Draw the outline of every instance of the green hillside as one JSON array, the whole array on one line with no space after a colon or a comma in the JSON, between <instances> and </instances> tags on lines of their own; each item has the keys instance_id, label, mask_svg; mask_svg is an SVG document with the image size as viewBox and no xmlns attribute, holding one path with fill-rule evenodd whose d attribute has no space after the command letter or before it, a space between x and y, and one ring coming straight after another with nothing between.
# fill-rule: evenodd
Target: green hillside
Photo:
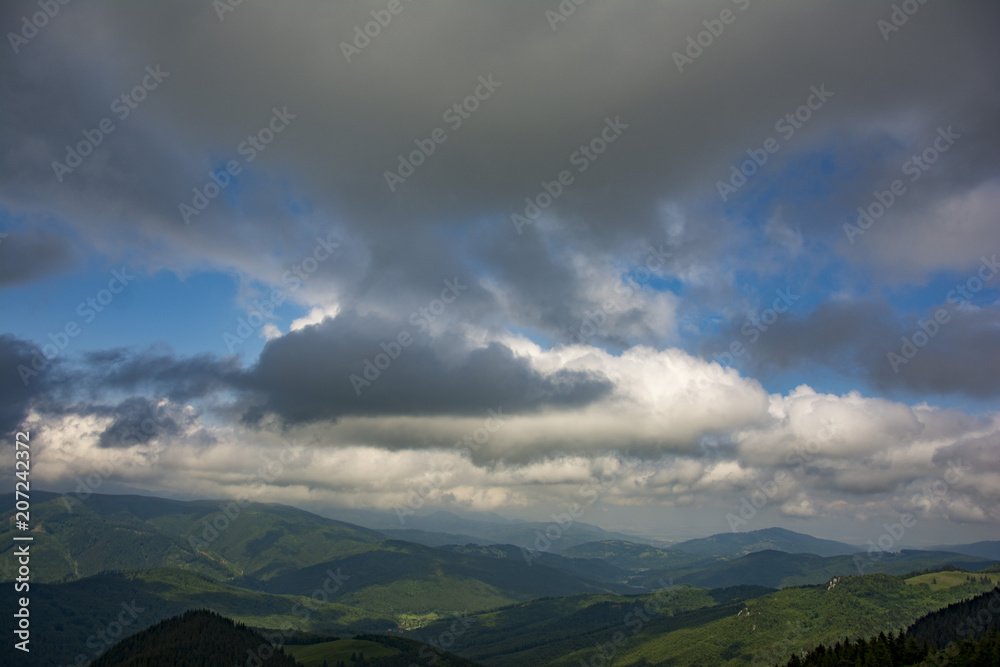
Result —
<instances>
[{"instance_id":1,"label":"green hillside","mask_svg":"<svg viewBox=\"0 0 1000 667\"><path fill-rule=\"evenodd\" d=\"M336 580L323 592L330 600L398 617L403 625L417 624L441 614L487 609L541 596L607 592L622 593L634 590L621 583L625 576L613 566L598 561L569 559L546 553L528 563L517 548L509 546L448 550L386 539L379 533L286 506L254 503L246 507L214 501L185 502L140 496L109 496L96 494L81 503L41 492L32 511L37 538L32 551L33 581L42 583L71 581L109 571L165 567L199 573L214 580L272 593L311 595L334 573ZM9 523L0 535L5 550L0 555L8 564L7 579L12 575L14 544Z\"/></svg>"},{"instance_id":2,"label":"green hillside","mask_svg":"<svg viewBox=\"0 0 1000 667\"><path fill-rule=\"evenodd\" d=\"M356 655L359 663L362 656L366 665L373 667L409 667L420 664L431 664L437 667L478 667L475 663L438 648L405 638L380 635L360 635L352 639L346 639L307 645L290 645L285 650L305 667L323 667L324 661L331 667L339 664L352 665L351 657Z\"/></svg>"},{"instance_id":3,"label":"green hillside","mask_svg":"<svg viewBox=\"0 0 1000 667\"><path fill-rule=\"evenodd\" d=\"M244 625L205 610L194 610L163 621L121 641L92 663L92 667L139 667L145 665L170 665L174 667L197 667L244 663L253 655L259 667L297 667L298 663L283 652L281 647L272 648L265 637Z\"/></svg>"},{"instance_id":4,"label":"green hillside","mask_svg":"<svg viewBox=\"0 0 1000 667\"><path fill-rule=\"evenodd\" d=\"M192 570L225 580L243 577L265 579L273 575L375 547L385 537L371 530L346 524L283 505L252 503L243 508L234 503L215 501L179 501L141 496L91 494L85 501L37 491L32 506L32 521L36 535L32 561L34 581L45 582L65 581L90 576L106 570L157 567L171 567ZM5 524L0 531L0 575L9 580L13 561L12 524Z\"/></svg>"},{"instance_id":5,"label":"green hillside","mask_svg":"<svg viewBox=\"0 0 1000 667\"><path fill-rule=\"evenodd\" d=\"M581 544L565 550L562 555L574 558L585 558L598 559L622 569L637 572L652 570L680 569L697 565L707 565L724 560L719 557L706 557L702 555L695 555L676 549L662 549L647 545L623 541L607 540Z\"/></svg>"},{"instance_id":6,"label":"green hillside","mask_svg":"<svg viewBox=\"0 0 1000 667\"><path fill-rule=\"evenodd\" d=\"M614 665L650 665L675 663L695 667L706 666L741 667L746 665L783 663L793 651L823 643L830 644L845 637L863 637L882 631L896 631L908 625L925 613L989 589L991 584L970 582L965 585L936 590L925 584L908 585L903 578L879 574L838 578L827 585L785 589L747 602L737 614L699 626L661 634L653 622L624 649ZM555 664L576 665L581 654L574 654Z\"/></svg>"},{"instance_id":7,"label":"green hillside","mask_svg":"<svg viewBox=\"0 0 1000 667\"><path fill-rule=\"evenodd\" d=\"M281 505L251 504L242 508L213 501L184 502L137 496L92 496L83 502L67 502L51 493L34 495L31 600L34 636L46 638L31 647L40 664L66 664L93 659L116 642L162 620L196 609L206 609L253 628L287 630L304 648L292 649L316 664L341 662L365 642L375 642L365 658L373 664L445 663L445 650L489 665L578 665L605 651L616 665L752 665L785 661L792 650L903 627L921 615L970 596L1000 581L993 561L946 552L903 551L872 560L864 554L825 556L768 549L736 557L694 554L614 539L566 546L563 553L526 553L510 544L428 546L386 538L380 533ZM2 530L4 578L14 575L10 522ZM429 645L413 644L393 634L332 642L330 637L402 632ZM871 574L856 576L859 563Z\"/></svg>"},{"instance_id":8,"label":"green hillside","mask_svg":"<svg viewBox=\"0 0 1000 667\"><path fill-rule=\"evenodd\" d=\"M36 636L46 640L32 645L32 653L41 660L38 664L62 664L72 662L79 654L91 659L115 641L166 618L194 609L207 609L255 628L292 629L326 635L342 635L366 631L385 631L397 627L395 619L342 604L324 603L308 597L273 595L219 582L199 574L182 570L158 568L149 570L109 573L61 584L31 584L31 610ZM116 626L125 611L126 623ZM8 598L7 607L14 603Z\"/></svg>"},{"instance_id":9,"label":"green hillside","mask_svg":"<svg viewBox=\"0 0 1000 667\"><path fill-rule=\"evenodd\" d=\"M600 558L574 557L544 552L526 553L519 548L511 545L487 545L468 544L464 545L448 545L440 548L456 553L481 555L490 558L525 562L526 558L533 563L578 576L607 582L624 583L629 579L629 572Z\"/></svg>"},{"instance_id":10,"label":"green hillside","mask_svg":"<svg viewBox=\"0 0 1000 667\"><path fill-rule=\"evenodd\" d=\"M809 648L806 653L794 652L785 664L789 667L820 667L861 664L867 667L912 667L918 665L949 665L953 667L995 667L1000 664L1000 617L989 608L1000 599L1000 587L927 614L899 633L880 633L876 636ZM967 573L948 572L923 575L947 574L949 583L954 583L960 575L966 580L972 579ZM916 577L906 580L910 584L915 584L924 577Z\"/></svg>"},{"instance_id":11,"label":"green hillside","mask_svg":"<svg viewBox=\"0 0 1000 667\"><path fill-rule=\"evenodd\" d=\"M665 587L657 593L635 596L589 595L542 599L471 615L467 630L458 636L453 650L474 660L493 665L537 665L552 664L566 655L592 645L626 626L631 627L642 618L636 613L644 613L645 605L661 607L663 615L683 615L688 611L687 622L703 623L720 615L714 608L717 603L709 591L687 587ZM451 628L447 621L429 624L413 634L417 638L427 642Z\"/></svg>"},{"instance_id":12,"label":"green hillside","mask_svg":"<svg viewBox=\"0 0 1000 667\"><path fill-rule=\"evenodd\" d=\"M866 636L874 630L899 630L927 612L989 589L992 584L975 581L935 590L928 584L887 575L867 575L841 578L821 586L797 587L761 594L759 589L746 589L747 598L685 586L672 587L657 596L581 596L537 600L473 615L470 630L458 637L453 650L472 659L496 666L546 665L577 666L601 654L599 647L614 655L613 665L742 666L782 663L796 646L809 646L850 636ZM413 635L425 641L448 627L443 621L423 627Z\"/></svg>"},{"instance_id":13,"label":"green hillside","mask_svg":"<svg viewBox=\"0 0 1000 667\"><path fill-rule=\"evenodd\" d=\"M597 582L535 563L529 565L521 558L490 558L474 553L458 553L406 542L388 541L380 544L378 549L312 566L269 579L266 590L280 593L307 594L326 570L339 571L350 575L336 598L345 603L387 614L409 614L449 613L483 610L537 597L592 593L622 592L630 589L617 584Z\"/></svg>"}]
</instances>

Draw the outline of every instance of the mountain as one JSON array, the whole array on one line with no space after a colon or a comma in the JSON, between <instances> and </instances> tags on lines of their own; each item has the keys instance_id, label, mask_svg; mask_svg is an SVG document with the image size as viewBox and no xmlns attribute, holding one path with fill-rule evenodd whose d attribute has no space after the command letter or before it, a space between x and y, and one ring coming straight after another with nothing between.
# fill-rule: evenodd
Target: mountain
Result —
<instances>
[{"instance_id":1,"label":"mountain","mask_svg":"<svg viewBox=\"0 0 1000 667\"><path fill-rule=\"evenodd\" d=\"M541 552L535 552L528 555L532 562L573 575L600 581L624 583L628 580L629 572L599 558L580 558ZM469 543L465 545L447 545L439 548L456 553L471 554L500 559L524 560L525 554L520 548L510 545L482 545Z\"/></svg>"},{"instance_id":2,"label":"mountain","mask_svg":"<svg viewBox=\"0 0 1000 667\"><path fill-rule=\"evenodd\" d=\"M336 557L373 549L386 537L375 531L332 520L285 505L250 503L243 507L232 501L179 501L145 496L92 494L84 500L35 490L32 507L33 530L38 536L32 550L32 572L35 582L65 581L90 576L106 570L159 567L173 567L200 572L219 579L262 579ZM13 570L14 524L8 523L0 527L0 576L8 580Z\"/></svg>"},{"instance_id":3,"label":"mountain","mask_svg":"<svg viewBox=\"0 0 1000 667\"><path fill-rule=\"evenodd\" d=\"M489 608L539 596L605 592L634 592L613 567L598 563L561 559L540 551L537 556L561 567L554 568L534 557L527 561L517 547L510 547L511 558L502 559L472 550L461 553L390 539L377 531L344 523L284 505L251 503L243 507L224 501L176 501L143 496L93 495L83 501L66 501L63 497L39 492L31 510L38 538L32 553L32 573L36 582L71 581L106 571L168 567L198 573L214 580L264 592L310 596L317 592L330 600L384 614L422 615ZM12 523L0 530L7 579L14 570ZM332 577L337 582L322 590L317 589Z\"/></svg>"},{"instance_id":4,"label":"mountain","mask_svg":"<svg viewBox=\"0 0 1000 667\"><path fill-rule=\"evenodd\" d=\"M202 667L206 665L224 665L244 663L254 656L254 664L260 667L301 667L295 659L285 654L281 647L273 647L263 635L243 625L207 610L195 610L160 622L118 643L92 663L92 667L138 667L142 665L170 665L174 667Z\"/></svg>"},{"instance_id":5,"label":"mountain","mask_svg":"<svg viewBox=\"0 0 1000 667\"><path fill-rule=\"evenodd\" d=\"M290 628L297 632L342 636L365 632L383 632L398 629L396 618L333 602L324 602L308 597L273 595L218 581L194 572L177 569L154 568L98 575L60 584L31 584L29 593L32 624L31 655L38 665L81 664L96 657L116 642L164 619L192 610L207 609L254 628ZM0 650L0 664L22 664L9 654L14 653L9 641ZM4 596L2 613L12 616L15 596Z\"/></svg>"},{"instance_id":6,"label":"mountain","mask_svg":"<svg viewBox=\"0 0 1000 667\"><path fill-rule=\"evenodd\" d=\"M469 535L436 532L414 529L383 529L379 531L387 536L397 540L407 541L434 547L469 544L488 545L497 544L493 541Z\"/></svg>"},{"instance_id":7,"label":"mountain","mask_svg":"<svg viewBox=\"0 0 1000 667\"><path fill-rule=\"evenodd\" d=\"M787 667L865 664L888 667L933 664L946 664L955 666L994 667L1000 663L1000 617L990 610L990 605L1000 599L1000 587L929 613L895 635L881 633L866 640L862 638L854 642L838 642L831 646L812 647L802 659L796 654L786 663ZM953 572L937 574L965 576ZM979 622L969 622L975 618L984 619Z\"/></svg>"},{"instance_id":8,"label":"mountain","mask_svg":"<svg viewBox=\"0 0 1000 667\"><path fill-rule=\"evenodd\" d=\"M428 658L437 667L477 667L474 663L438 648L410 639L381 635L363 634L351 639L324 639L308 644L296 643L303 637L293 636L286 639L280 632L256 630L208 610L193 610L161 621L117 643L90 664L94 667L141 667L145 665L169 665L173 667L204 667L208 665L253 665L257 667L320 667L328 665L364 663L373 667L409 667Z\"/></svg>"},{"instance_id":9,"label":"mountain","mask_svg":"<svg viewBox=\"0 0 1000 667\"><path fill-rule=\"evenodd\" d=\"M755 585L773 588L824 583L834 577L859 574L859 567L867 574L881 573L901 574L948 565L974 570L990 565L991 561L955 553L905 550L899 553L882 554L879 559L869 559L865 554L823 557L805 553L794 554L773 550L766 550L749 554L733 560L694 570L653 570L631 580L632 585L649 587L654 585L657 578L673 577L675 582L707 588L717 588L740 585Z\"/></svg>"},{"instance_id":10,"label":"mountain","mask_svg":"<svg viewBox=\"0 0 1000 667\"><path fill-rule=\"evenodd\" d=\"M455 635L455 644L451 650L477 661L499 666L548 665L577 650L607 641L615 632L631 626L629 613L647 606L660 605L663 615L680 617L687 613L694 614L684 620L689 623L702 623L736 612L736 608L715 609L716 603L708 591L689 587L677 587L660 593L635 596L586 595L557 598L544 598L471 615L464 633ZM412 636L427 642L451 628L448 622L437 622L413 632ZM586 656L583 661L588 664L590 656Z\"/></svg>"},{"instance_id":11,"label":"mountain","mask_svg":"<svg viewBox=\"0 0 1000 667\"><path fill-rule=\"evenodd\" d=\"M438 511L425 515L416 514L403 517L405 524L393 513L361 510L337 510L336 515L356 518L362 524L403 539L404 536L394 532L401 530L413 530L431 533L460 535L466 538L453 543L466 544L472 542L505 544L560 553L573 546L593 541L614 540L637 542L646 541L639 538L609 531L586 523L574 522L564 528L555 522L533 522L506 519L492 513L467 513L464 517L449 511ZM547 547L545 533L558 534Z\"/></svg>"},{"instance_id":12,"label":"mountain","mask_svg":"<svg viewBox=\"0 0 1000 667\"><path fill-rule=\"evenodd\" d=\"M946 545L931 547L928 549L940 551L946 551L990 559L995 561L1000 560L1000 541L981 541L969 544Z\"/></svg>"},{"instance_id":13,"label":"mountain","mask_svg":"<svg viewBox=\"0 0 1000 667\"><path fill-rule=\"evenodd\" d=\"M775 527L753 531L722 533L703 538L689 540L675 544L672 548L692 554L707 556L719 556L730 558L742 556L756 551L771 550L783 551L789 553L807 553L822 556L850 555L865 549L837 541L817 538L781 528Z\"/></svg>"},{"instance_id":14,"label":"mountain","mask_svg":"<svg viewBox=\"0 0 1000 667\"><path fill-rule=\"evenodd\" d=\"M662 588L657 593L623 597L589 596L537 600L473 614L467 631L456 637L452 651L496 667L520 667L527 664L577 667L581 664L612 664L619 666L671 665L697 667L769 665L786 661L792 652L822 643L898 630L930 611L989 590L994 584L956 579L951 586L932 587L921 577L873 575L841 577L819 586L797 587L761 594L751 591L743 599L684 585ZM448 629L447 622L432 623L412 634L424 641Z\"/></svg>"},{"instance_id":15,"label":"mountain","mask_svg":"<svg viewBox=\"0 0 1000 667\"><path fill-rule=\"evenodd\" d=\"M325 562L271 578L266 583L266 591L274 593L308 595L327 572L342 572L347 577L336 599L344 603L386 614L426 614L487 609L537 597L570 595L582 593L633 592L631 588L617 583L597 581L556 569L537 562L527 563L518 550L508 558L486 556L471 550L462 553L399 541L386 541L374 550Z\"/></svg>"},{"instance_id":16,"label":"mountain","mask_svg":"<svg viewBox=\"0 0 1000 667\"><path fill-rule=\"evenodd\" d=\"M573 546L564 551L563 555L574 558L598 559L622 569L634 572L683 568L698 565L710 565L721 560L721 557L706 557L671 548L665 549L643 544L617 540L602 540Z\"/></svg>"}]
</instances>

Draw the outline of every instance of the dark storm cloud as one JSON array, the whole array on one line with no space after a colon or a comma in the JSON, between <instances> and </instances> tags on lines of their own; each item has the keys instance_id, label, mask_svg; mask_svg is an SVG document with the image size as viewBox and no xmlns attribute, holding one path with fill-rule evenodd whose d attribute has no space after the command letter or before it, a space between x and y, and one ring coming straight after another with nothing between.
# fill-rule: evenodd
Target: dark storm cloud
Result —
<instances>
[{"instance_id":1,"label":"dark storm cloud","mask_svg":"<svg viewBox=\"0 0 1000 667\"><path fill-rule=\"evenodd\" d=\"M901 387L918 392L943 393L957 393L979 398L1000 397L1000 306L990 306L979 310L952 312L948 320L935 329L932 317L919 318L924 326L913 320L880 350L874 347L874 341L869 342L867 365L877 386L886 389ZM928 331L935 331L931 338L924 335Z\"/></svg>"},{"instance_id":2,"label":"dark storm cloud","mask_svg":"<svg viewBox=\"0 0 1000 667\"><path fill-rule=\"evenodd\" d=\"M960 310L948 303L941 304L918 317L898 318L889 304L870 302L835 302L821 305L805 317L780 319L764 331L752 326L743 331L746 322L732 326L707 350L727 348L731 341L738 341L746 347L740 363L755 373L816 365L828 366L849 376L864 376L883 391L903 390L920 393L945 394L954 393L980 398L1000 395L1000 310L995 306ZM941 322L934 322L934 313L943 313Z\"/></svg>"},{"instance_id":3,"label":"dark storm cloud","mask_svg":"<svg viewBox=\"0 0 1000 667\"><path fill-rule=\"evenodd\" d=\"M272 341L265 348L257 365L247 375L240 385L263 399L255 412L272 411L288 422L306 422L352 415L464 415L481 413L486 407L500 405L511 412L531 412L552 407L580 407L605 397L613 387L606 377L564 370L545 377L533 369L527 359L515 355L507 346L495 342L482 346L470 345L454 334L430 341L409 324L347 313ZM410 345L399 345L400 333L409 334Z\"/></svg>"},{"instance_id":4,"label":"dark storm cloud","mask_svg":"<svg viewBox=\"0 0 1000 667\"><path fill-rule=\"evenodd\" d=\"M37 356L37 348L29 343L3 333L0 337L0 436L6 438L21 425L34 399L44 394L49 386L48 381L50 376L46 374L36 377L29 377L29 383L22 382L18 367L32 368L32 360Z\"/></svg>"},{"instance_id":5,"label":"dark storm cloud","mask_svg":"<svg viewBox=\"0 0 1000 667\"><path fill-rule=\"evenodd\" d=\"M0 238L0 288L22 285L50 275L65 272L74 267L78 260L73 241L65 236L33 229L19 232L9 232Z\"/></svg>"},{"instance_id":6,"label":"dark storm cloud","mask_svg":"<svg viewBox=\"0 0 1000 667\"><path fill-rule=\"evenodd\" d=\"M585 406L606 397L614 388L608 379L597 374L561 370L545 376L532 368L530 362L499 342L473 345L454 333L432 338L410 323L346 313L269 342L255 367L244 371L233 356L220 359L207 354L184 358L160 348L137 350L124 348L88 353L70 368L61 369L58 382L33 382L28 389L18 380L17 364L30 364L35 348L9 336L0 337L0 366L10 369L0 387L5 406L0 415L0 426L9 431L18 427L33 404L51 415L70 413L114 418L98 441L103 447L126 446L181 432L176 416L162 414L150 400L137 394L112 406L99 403L101 397L127 393L163 396L175 402L207 400L219 411L241 410L244 422L254 424L271 412L287 423L333 420L346 415L476 415L487 407L501 405L510 413Z\"/></svg>"},{"instance_id":7,"label":"dark storm cloud","mask_svg":"<svg viewBox=\"0 0 1000 667\"><path fill-rule=\"evenodd\" d=\"M511 293L507 316L515 325L561 330L572 311L592 306L556 254L567 243L598 260L642 242L659 243L664 231L659 205L668 201L693 206L676 238L678 263L711 264L725 248L703 243L704 228L717 238L740 233L739 225L712 210L708 221L699 209L707 200L717 210L716 181L726 177L731 164L775 132L774 121L804 103L811 86L825 84L835 96L770 159L769 174L785 173L800 155L845 146L876 148L835 160L839 175L854 174L813 206L787 203L815 236L838 238L843 220L875 188L895 175L905 152L887 132L905 117L915 139L953 121L969 139L926 192L961 191L982 182L996 162L997 59L991 31L998 9L988 3L922 6L919 15L886 42L875 23L891 11L891 3L795 6L784 3L710 3L612 3L587 5L553 32L541 4L412 3L349 64L339 46L377 5L342 3L245 4L221 21L209 3L163 3L75 6L49 24L17 58L6 59L4 100L17 91L19 109L10 108L4 153L15 157L1 166L7 200L24 207L44 200L69 212L84 198L108 202L107 209L76 215L73 223L110 242L125 231L163 241L147 260L155 266L184 266L195 256L267 276L272 259L297 260L299 234L316 230L275 204L289 194L281 179L296 175L292 195L310 198L365 247L382 249L369 262L315 281L335 287L349 304L374 282L390 280L389 294L405 295L435 267L449 272L490 261L500 289ZM572 231L540 248L491 250L473 245L467 258L454 254L459 226L483 219L516 237L510 218L565 168L575 176L550 209ZM237 158L236 145L265 124L272 108L286 106L296 117L246 174L256 185L241 192L238 215L221 197L187 226L176 209L205 181L213 159ZM50 163L109 111L109 103L140 80L145 66L160 63L171 75L105 141L99 152L59 184ZM723 8L735 8L738 20L681 73L671 55ZM383 176L439 126L449 138L392 193ZM629 128L581 173L570 157L618 116ZM501 85L456 129L449 126L442 113L474 92L479 77L492 75ZM16 24L31 3L11 4L6 11L7 24ZM411 248L432 237L441 244L433 253L414 253ZM82 84L89 66L104 63L101 79ZM525 285L528 274L532 285L552 286L551 299ZM851 256L878 265L868 251ZM804 39L820 31L830 39ZM256 233L245 234L249 215Z\"/></svg>"},{"instance_id":8,"label":"dark storm cloud","mask_svg":"<svg viewBox=\"0 0 1000 667\"><path fill-rule=\"evenodd\" d=\"M155 404L143 397L135 396L123 401L113 408L114 421L101 434L98 440L99 445L103 447L128 447L138 444L143 444L160 435L176 435L181 431L180 427L174 419L159 412Z\"/></svg>"},{"instance_id":9,"label":"dark storm cloud","mask_svg":"<svg viewBox=\"0 0 1000 667\"><path fill-rule=\"evenodd\" d=\"M859 4L717 3L588 3L553 32L542 5L531 3L412 3L349 64L340 49L378 3L244 3L220 21L211 3L70 4L17 54L0 58L0 113L7 131L0 136L0 200L14 211L45 207L110 253L138 253L147 270L220 268L272 282L333 226L351 251L323 264L307 286L311 296L333 295L343 311L410 312L445 275L470 274L471 291L447 317L486 329L542 331L560 342L594 302L577 265L620 263L645 242L658 247L669 230L674 257L666 273L687 283L685 295L699 307L692 321L732 308L731 274L716 271L724 256L732 271L760 271L759 258L735 256L732 249L759 237L743 223L782 208L809 244L833 244L860 272L891 272L900 279L924 279L929 268L965 266L995 227L980 219L951 253L906 229L912 216L997 177L999 95L996 3L927 4L897 33L884 40L875 22L893 10L889 1ZM882 377L893 330L861 327L835 339L841 323L819 311L815 328L762 340L755 353L783 367L833 355L845 365L870 364L865 373L887 386L962 386L945 368L916 373L918 362L932 367L933 352L893 377ZM866 236L849 245L841 225L900 173L902 162L948 124L964 137ZM296 116L226 194L216 199L188 225L177 212L221 161L242 158L236 146L265 125L275 106ZM715 185L735 163L776 133L775 121L803 104L815 85L834 94L735 197L722 205ZM115 387L159 381L179 398L205 394L241 375L224 363L169 361L148 368L159 380L142 379L148 359L106 376ZM672 343L649 313L637 308L622 318L628 325L594 336L594 344ZM544 214L553 218L518 236L511 220L565 169L574 177ZM59 180L51 165L106 116L116 128L81 166ZM673 55L725 7L738 18L681 73ZM439 127L448 137L405 181L390 191L384 176ZM148 65L170 73L126 119L111 111L114 100L140 82ZM500 85L456 128L442 114L490 76ZM572 157L605 129L610 118L628 126L581 172ZM15 27L35 3L4 3L0 23ZM389 371L370 390L393 405L411 405L388 390ZM317 214L307 219L281 203L309 200ZM304 414L339 411L312 397ZM666 203L682 211L672 230L662 211ZM348 407L357 397L318 387ZM788 263L813 261L807 251Z\"/></svg>"},{"instance_id":10,"label":"dark storm cloud","mask_svg":"<svg viewBox=\"0 0 1000 667\"><path fill-rule=\"evenodd\" d=\"M785 369L808 363L820 363L853 372L856 368L858 346L869 340L890 341L896 330L891 320L892 310L887 303L861 302L833 302L821 304L805 317L780 316L773 324L765 325L758 314L755 319L749 318L734 321L719 336L718 340L704 346L704 353L717 349L728 350L733 341L742 345L745 352L740 356L750 369L759 372L768 368Z\"/></svg>"},{"instance_id":11,"label":"dark storm cloud","mask_svg":"<svg viewBox=\"0 0 1000 667\"><path fill-rule=\"evenodd\" d=\"M580 317L574 316L573 305L581 302L580 293L585 287L572 267L563 259L553 257L545 247L544 239L534 228L526 228L521 236L511 234L508 228L485 230L476 242L491 275L501 282L513 299L514 318L521 321L530 321L554 335L556 339L568 342L570 326L578 324Z\"/></svg>"},{"instance_id":12,"label":"dark storm cloud","mask_svg":"<svg viewBox=\"0 0 1000 667\"><path fill-rule=\"evenodd\" d=\"M98 393L110 390L135 392L149 390L175 401L186 401L207 397L231 387L240 380L242 371L238 361L233 357L220 359L207 354L184 358L180 358L163 349L152 348L141 351L122 349L86 354L84 371L80 371L78 378L81 388Z\"/></svg>"}]
</instances>

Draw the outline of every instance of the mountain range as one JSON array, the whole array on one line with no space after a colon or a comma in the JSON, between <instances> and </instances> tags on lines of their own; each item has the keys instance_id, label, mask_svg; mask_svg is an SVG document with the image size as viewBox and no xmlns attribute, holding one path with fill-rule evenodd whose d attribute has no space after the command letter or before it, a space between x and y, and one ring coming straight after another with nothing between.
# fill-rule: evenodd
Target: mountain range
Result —
<instances>
[{"instance_id":1,"label":"mountain range","mask_svg":"<svg viewBox=\"0 0 1000 667\"><path fill-rule=\"evenodd\" d=\"M397 539L398 534L336 520L285 505L223 501L180 501L144 496L94 494L85 499L35 491L32 508L31 602L38 635L48 639L34 650L43 665L94 659L123 639L163 620L203 608L256 631L288 633L287 641L311 648L291 650L293 656L342 656L346 646L366 646L388 663L416 651L444 657L449 652L489 664L574 664L589 643L623 625L629 609L657 604L669 590L670 612L641 623L628 650L642 657L639 646L692 632L729 632L733 614L743 609L833 608L821 592L839 586L863 596L878 590L879 604L895 614L872 617L883 625L953 602L996 581L997 573L973 575L995 561L963 553L983 545L960 545L949 552L909 550L875 558L849 545L779 529L717 535L664 548L581 524L578 538L547 550L491 538L530 536L536 523L486 521L439 513L412 530L460 527L465 533L433 533L437 546ZM914 571L958 567L969 576L946 588L910 584ZM9 581L15 572L13 522L0 529L0 574ZM817 623L809 641L828 641L821 615L814 610L803 616ZM357 635L410 641L391 648ZM831 625L851 634L861 628L842 619ZM854 600L843 603L846 610L860 604ZM125 610L129 623L118 623Z\"/></svg>"}]
</instances>

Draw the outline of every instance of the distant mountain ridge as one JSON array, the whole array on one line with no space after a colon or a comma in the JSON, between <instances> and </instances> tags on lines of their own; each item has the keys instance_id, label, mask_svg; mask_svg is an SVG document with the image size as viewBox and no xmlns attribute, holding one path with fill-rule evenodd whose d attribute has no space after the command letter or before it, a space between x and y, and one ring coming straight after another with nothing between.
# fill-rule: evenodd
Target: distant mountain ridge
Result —
<instances>
[{"instance_id":1,"label":"distant mountain ridge","mask_svg":"<svg viewBox=\"0 0 1000 667\"><path fill-rule=\"evenodd\" d=\"M674 581L706 588L720 588L739 585L754 585L774 588L825 583L834 577L859 574L858 557L865 573L905 574L914 571L952 565L973 571L990 566L991 560L947 552L908 550L897 553L882 554L876 559L868 559L866 554L826 556L804 553L791 553L775 550L765 550L753 553L697 571L678 575Z\"/></svg>"},{"instance_id":2,"label":"distant mountain ridge","mask_svg":"<svg viewBox=\"0 0 1000 667\"><path fill-rule=\"evenodd\" d=\"M930 550L947 551L985 558L988 558L995 561L1000 560L1000 541L980 541L970 544L944 545L929 547Z\"/></svg>"},{"instance_id":3,"label":"distant mountain ridge","mask_svg":"<svg viewBox=\"0 0 1000 667\"><path fill-rule=\"evenodd\" d=\"M546 556L546 564L519 557L502 560L470 549L463 553L390 539L377 531L330 519L286 505L250 503L243 507L224 501L177 501L145 496L92 495L85 500L68 502L56 494L37 493L31 512L36 529L46 537L35 542L32 554L33 580L38 583L71 581L113 570L176 568L256 591L309 596L324 584L331 600L377 613L410 613L427 614L458 610L476 610L545 595L559 596L586 593L634 593L607 565L603 577L588 576L603 565ZM13 524L0 526L0 578L12 579L16 570L12 539Z\"/></svg>"},{"instance_id":4,"label":"distant mountain ridge","mask_svg":"<svg viewBox=\"0 0 1000 667\"><path fill-rule=\"evenodd\" d=\"M403 516L402 522L394 513L369 510L330 510L329 515L343 517L401 539L408 539L430 545L479 543L484 544L509 544L530 549L539 549L559 553L574 546L600 540L616 540L643 543L653 542L635 536L609 531L594 525L576 521L565 527L553 522L533 522L503 518L493 513L476 513L473 517L460 516L452 512L441 510L425 515L417 514ZM553 525L558 527L558 538L550 540L551 544L544 548L546 531L554 534ZM450 542L449 536L455 536Z\"/></svg>"},{"instance_id":5,"label":"distant mountain ridge","mask_svg":"<svg viewBox=\"0 0 1000 667\"><path fill-rule=\"evenodd\" d=\"M756 551L773 550L789 553L806 553L821 556L849 555L864 550L864 548L837 541L823 539L777 527L754 530L755 531L722 533L677 543L672 547L691 554L721 556L729 558L743 556Z\"/></svg>"}]
</instances>

